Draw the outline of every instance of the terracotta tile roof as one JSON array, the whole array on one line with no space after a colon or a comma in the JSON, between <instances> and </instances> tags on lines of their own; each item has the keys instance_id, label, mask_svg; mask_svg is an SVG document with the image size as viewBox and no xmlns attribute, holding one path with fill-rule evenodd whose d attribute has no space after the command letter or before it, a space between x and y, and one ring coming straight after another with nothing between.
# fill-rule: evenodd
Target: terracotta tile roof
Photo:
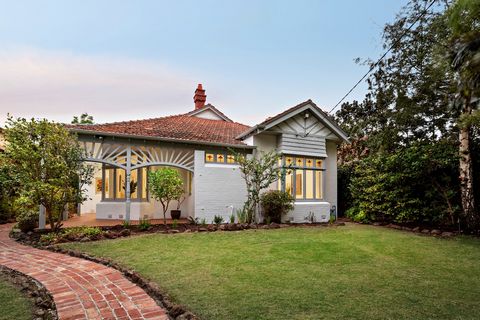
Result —
<instances>
[{"instance_id":1,"label":"terracotta tile roof","mask_svg":"<svg viewBox=\"0 0 480 320\"><path fill-rule=\"evenodd\" d=\"M243 142L234 138L251 127L239 123L220 120L212 120L191 116L187 114L169 116L158 118L111 123L87 125L68 125L66 126L74 131L90 131L93 133L103 132L105 133L146 137L171 139L186 142L204 142L235 145L245 145Z\"/></svg>"}]
</instances>

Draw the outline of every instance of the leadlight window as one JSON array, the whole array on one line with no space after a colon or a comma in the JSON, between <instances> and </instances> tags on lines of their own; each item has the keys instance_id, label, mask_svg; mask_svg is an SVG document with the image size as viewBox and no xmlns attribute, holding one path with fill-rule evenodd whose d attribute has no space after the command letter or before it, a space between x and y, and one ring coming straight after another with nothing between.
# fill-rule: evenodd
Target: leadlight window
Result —
<instances>
[{"instance_id":1,"label":"leadlight window","mask_svg":"<svg viewBox=\"0 0 480 320\"><path fill-rule=\"evenodd\" d=\"M220 152L206 152L205 155L205 163L229 164L237 164L237 162L234 155L232 154Z\"/></svg>"},{"instance_id":2,"label":"leadlight window","mask_svg":"<svg viewBox=\"0 0 480 320\"><path fill-rule=\"evenodd\" d=\"M308 158L297 156L287 156L289 155L281 157L280 165L283 169L282 177L279 180L278 185L278 189L289 193L297 200L323 200L323 173L325 170L323 166L323 160L309 157Z\"/></svg>"}]
</instances>

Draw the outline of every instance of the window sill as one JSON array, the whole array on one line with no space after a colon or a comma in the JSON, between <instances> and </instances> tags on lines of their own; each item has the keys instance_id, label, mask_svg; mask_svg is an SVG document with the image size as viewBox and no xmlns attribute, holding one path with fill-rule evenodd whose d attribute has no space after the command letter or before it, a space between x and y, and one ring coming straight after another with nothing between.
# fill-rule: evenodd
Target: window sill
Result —
<instances>
[{"instance_id":1,"label":"window sill","mask_svg":"<svg viewBox=\"0 0 480 320\"><path fill-rule=\"evenodd\" d=\"M324 200L295 200L294 203L296 205L320 205L318 204L326 205L330 205L330 203Z\"/></svg>"},{"instance_id":2,"label":"window sill","mask_svg":"<svg viewBox=\"0 0 480 320\"><path fill-rule=\"evenodd\" d=\"M237 164L230 164L212 163L205 163L205 167L220 168L237 168L240 166Z\"/></svg>"}]
</instances>

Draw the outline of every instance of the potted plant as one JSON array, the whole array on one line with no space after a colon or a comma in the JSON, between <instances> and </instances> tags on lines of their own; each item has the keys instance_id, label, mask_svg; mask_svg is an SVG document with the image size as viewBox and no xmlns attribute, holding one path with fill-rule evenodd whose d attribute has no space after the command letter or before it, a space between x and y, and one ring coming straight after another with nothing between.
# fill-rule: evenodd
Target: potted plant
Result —
<instances>
[{"instance_id":1,"label":"potted plant","mask_svg":"<svg viewBox=\"0 0 480 320\"><path fill-rule=\"evenodd\" d=\"M177 220L179 220L181 216L181 211L180 209L181 205L185 200L186 199L184 189L183 191L183 186L180 186L178 192L178 196L175 200L177 201L177 208L173 210L171 210L171 218Z\"/></svg>"},{"instance_id":2,"label":"potted plant","mask_svg":"<svg viewBox=\"0 0 480 320\"><path fill-rule=\"evenodd\" d=\"M172 168L166 167L158 170L153 171L149 173L149 187L151 194L154 198L156 200L160 202L162 206L164 223L166 226L166 213L168 209L169 203L173 200L179 199L180 190L183 194L183 182L178 171Z\"/></svg>"}]
</instances>

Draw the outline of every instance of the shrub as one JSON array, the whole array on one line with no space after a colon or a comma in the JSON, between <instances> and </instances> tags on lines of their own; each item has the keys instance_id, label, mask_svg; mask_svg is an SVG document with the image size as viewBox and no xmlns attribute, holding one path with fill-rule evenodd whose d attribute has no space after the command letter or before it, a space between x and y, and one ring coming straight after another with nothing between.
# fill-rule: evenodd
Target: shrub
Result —
<instances>
[{"instance_id":1,"label":"shrub","mask_svg":"<svg viewBox=\"0 0 480 320\"><path fill-rule=\"evenodd\" d=\"M197 225L201 222L199 222L199 218L197 217L195 217L195 218L191 216L187 218L189 219L188 220L189 224L193 225Z\"/></svg>"},{"instance_id":2,"label":"shrub","mask_svg":"<svg viewBox=\"0 0 480 320\"><path fill-rule=\"evenodd\" d=\"M213 219L213 223L217 225L219 225L224 222L224 218L223 217L219 215L215 215Z\"/></svg>"},{"instance_id":3,"label":"shrub","mask_svg":"<svg viewBox=\"0 0 480 320\"><path fill-rule=\"evenodd\" d=\"M230 223L233 224L235 223L235 216L233 213L230 217Z\"/></svg>"},{"instance_id":4,"label":"shrub","mask_svg":"<svg viewBox=\"0 0 480 320\"><path fill-rule=\"evenodd\" d=\"M207 225L206 218L202 218L200 222L200 225L205 226Z\"/></svg>"},{"instance_id":5,"label":"shrub","mask_svg":"<svg viewBox=\"0 0 480 320\"><path fill-rule=\"evenodd\" d=\"M89 238L98 236L102 234L104 232L98 227L91 227L84 226L80 227L71 227L73 228L64 229L62 233L60 233L61 237L66 238L76 238L89 237Z\"/></svg>"},{"instance_id":6,"label":"shrub","mask_svg":"<svg viewBox=\"0 0 480 320\"><path fill-rule=\"evenodd\" d=\"M53 232L50 233L41 235L40 238L40 242L42 245L46 245L54 243L58 240L58 234Z\"/></svg>"},{"instance_id":7,"label":"shrub","mask_svg":"<svg viewBox=\"0 0 480 320\"><path fill-rule=\"evenodd\" d=\"M139 223L139 229L143 231L148 230L151 226L150 220L146 218L142 219L141 219Z\"/></svg>"},{"instance_id":8,"label":"shrub","mask_svg":"<svg viewBox=\"0 0 480 320\"><path fill-rule=\"evenodd\" d=\"M122 222L122 227L126 229L130 228L131 224L129 221L125 220L123 221Z\"/></svg>"},{"instance_id":9,"label":"shrub","mask_svg":"<svg viewBox=\"0 0 480 320\"><path fill-rule=\"evenodd\" d=\"M262 207L265 218L269 217L272 222L280 223L282 216L286 214L289 211L293 209L293 204L294 198L288 193L283 191L275 190L271 190L262 194L260 201Z\"/></svg>"},{"instance_id":10,"label":"shrub","mask_svg":"<svg viewBox=\"0 0 480 320\"><path fill-rule=\"evenodd\" d=\"M431 145L413 145L391 153L381 153L373 155L355 164L354 174L350 182L350 189L354 205L347 211L347 215L355 221L360 222L377 221L407 223L428 223L433 225L454 224L458 216L458 193L458 179L456 151L453 146L439 142Z\"/></svg>"},{"instance_id":11,"label":"shrub","mask_svg":"<svg viewBox=\"0 0 480 320\"><path fill-rule=\"evenodd\" d=\"M172 228L175 228L173 229L177 228L178 224L178 220L176 219L174 219L172 223Z\"/></svg>"},{"instance_id":12,"label":"shrub","mask_svg":"<svg viewBox=\"0 0 480 320\"><path fill-rule=\"evenodd\" d=\"M245 209L243 208L241 209L237 209L236 212L238 222L242 224L245 223L246 223L247 214Z\"/></svg>"},{"instance_id":13,"label":"shrub","mask_svg":"<svg viewBox=\"0 0 480 320\"><path fill-rule=\"evenodd\" d=\"M18 214L16 218L18 227L22 232L27 232L32 231L36 228L38 220L38 213L34 211L27 211L19 214Z\"/></svg>"}]
</instances>

